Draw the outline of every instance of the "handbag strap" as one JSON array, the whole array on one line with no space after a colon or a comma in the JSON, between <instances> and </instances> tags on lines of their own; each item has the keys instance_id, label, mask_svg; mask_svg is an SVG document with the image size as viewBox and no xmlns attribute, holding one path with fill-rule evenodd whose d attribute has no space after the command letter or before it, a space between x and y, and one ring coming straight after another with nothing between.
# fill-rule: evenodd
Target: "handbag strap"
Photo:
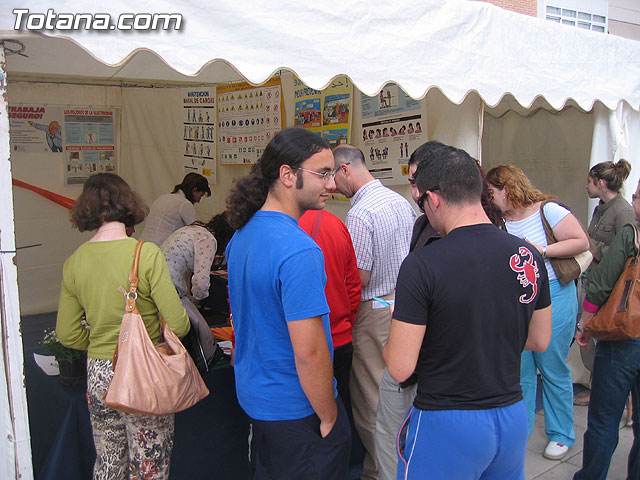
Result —
<instances>
[{"instance_id":1,"label":"handbag strap","mask_svg":"<svg viewBox=\"0 0 640 480\"><path fill-rule=\"evenodd\" d=\"M549 223L545 216L544 211L544 206L548 203L554 200L548 200L543 202L540 206L540 213L544 229L548 244L556 243L557 241L554 236L552 228ZM560 205L557 201L556 203Z\"/></svg>"},{"instance_id":2,"label":"handbag strap","mask_svg":"<svg viewBox=\"0 0 640 480\"><path fill-rule=\"evenodd\" d=\"M141 248L144 241L139 241L136 247L133 264L129 276L129 290L126 295L125 313L135 312L138 313L136 305L138 278L138 267ZM119 340L117 341L112 360L112 369L114 372L117 363L118 355Z\"/></svg>"},{"instance_id":3,"label":"handbag strap","mask_svg":"<svg viewBox=\"0 0 640 480\"><path fill-rule=\"evenodd\" d=\"M136 247L133 264L129 276L130 287L127 296L127 303L125 308L125 312L134 312L138 313L136 306L138 279L138 270L140 253L142 245L146 241L140 240ZM164 337L163 333L166 322L163 317L159 315L160 325L160 334L162 339Z\"/></svg>"},{"instance_id":4,"label":"handbag strap","mask_svg":"<svg viewBox=\"0 0 640 480\"><path fill-rule=\"evenodd\" d=\"M129 274L129 291L127 294L127 300L125 308L125 312L133 312L137 311L136 304L138 280L138 270L140 253L142 245L145 241L139 241L136 246L133 264L131 270Z\"/></svg>"},{"instance_id":5,"label":"handbag strap","mask_svg":"<svg viewBox=\"0 0 640 480\"><path fill-rule=\"evenodd\" d=\"M569 211L570 214L573 214L571 210L568 206L557 200L545 200L540 206L540 213L544 229L548 244L556 243L557 241L554 235L553 230L545 216L544 211L544 206L548 203L555 203ZM589 251L593 253L594 249L593 247L592 240L587 231L580 221L578 221L579 224L589 241Z\"/></svg>"},{"instance_id":6,"label":"handbag strap","mask_svg":"<svg viewBox=\"0 0 640 480\"><path fill-rule=\"evenodd\" d=\"M636 264L638 260L638 256L640 255L640 233L636 224L630 223L629 223L624 226L628 225L632 227L634 232L634 249L635 249L633 258Z\"/></svg>"}]
</instances>

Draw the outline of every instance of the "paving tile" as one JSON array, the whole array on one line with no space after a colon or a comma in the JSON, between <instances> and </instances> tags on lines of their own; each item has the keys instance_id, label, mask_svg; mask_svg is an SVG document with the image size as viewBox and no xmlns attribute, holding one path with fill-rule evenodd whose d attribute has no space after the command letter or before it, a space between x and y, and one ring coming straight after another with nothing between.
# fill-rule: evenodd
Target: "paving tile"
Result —
<instances>
[{"instance_id":1,"label":"paving tile","mask_svg":"<svg viewBox=\"0 0 640 480\"><path fill-rule=\"evenodd\" d=\"M536 477L532 477L538 480L571 480L576 470L575 466L565 462L557 462L557 465L553 468L547 471Z\"/></svg>"},{"instance_id":2,"label":"paving tile","mask_svg":"<svg viewBox=\"0 0 640 480\"><path fill-rule=\"evenodd\" d=\"M583 427L585 430L587 426L587 420L588 406L574 406L574 424Z\"/></svg>"},{"instance_id":3,"label":"paving tile","mask_svg":"<svg viewBox=\"0 0 640 480\"><path fill-rule=\"evenodd\" d=\"M628 455L633 441L633 434L632 429L623 427L620 431L618 445L613 455L608 475L608 480L626 480Z\"/></svg>"},{"instance_id":4,"label":"paving tile","mask_svg":"<svg viewBox=\"0 0 640 480\"><path fill-rule=\"evenodd\" d=\"M551 462L545 459L540 456L545 462L540 461L528 453L525 462L525 480L531 480L545 478L546 473L552 469L554 465L544 463L546 462Z\"/></svg>"},{"instance_id":5,"label":"paving tile","mask_svg":"<svg viewBox=\"0 0 640 480\"><path fill-rule=\"evenodd\" d=\"M571 480L575 472L581 468L582 463L583 436L586 429L587 407L574 406L574 419L576 442L563 461L553 461L545 459L542 455L547 442L544 430L544 417L543 412L536 412L534 429L527 444L527 454L525 462L525 480ZM620 436L617 448L613 456L607 480L626 480L628 454L633 442L632 428L626 428L621 424Z\"/></svg>"}]
</instances>

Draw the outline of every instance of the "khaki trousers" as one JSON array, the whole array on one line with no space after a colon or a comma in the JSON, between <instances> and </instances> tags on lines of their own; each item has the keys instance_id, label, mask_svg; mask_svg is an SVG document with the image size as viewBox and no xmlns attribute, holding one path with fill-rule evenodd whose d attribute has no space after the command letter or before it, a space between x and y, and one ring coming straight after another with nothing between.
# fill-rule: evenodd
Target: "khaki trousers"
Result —
<instances>
[{"instance_id":1,"label":"khaki trousers","mask_svg":"<svg viewBox=\"0 0 640 480\"><path fill-rule=\"evenodd\" d=\"M371 300L361 302L353 329L353 345L354 351L351 371L350 386L354 422L366 452L364 457L362 479L377 480L378 476L377 458L375 447L375 440L376 420L380 385L385 367L382 355L382 349L388 338L391 318L389 309L385 307L379 308L372 308L381 304L376 301ZM388 300L394 299L395 291L381 298Z\"/></svg>"}]
</instances>

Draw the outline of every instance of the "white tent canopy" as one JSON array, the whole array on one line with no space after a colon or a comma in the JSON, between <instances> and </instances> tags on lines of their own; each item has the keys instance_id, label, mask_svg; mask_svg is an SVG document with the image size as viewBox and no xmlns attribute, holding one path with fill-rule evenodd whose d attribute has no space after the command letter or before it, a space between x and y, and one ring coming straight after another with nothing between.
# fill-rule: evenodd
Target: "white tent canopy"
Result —
<instances>
[{"instance_id":1,"label":"white tent canopy","mask_svg":"<svg viewBox=\"0 0 640 480\"><path fill-rule=\"evenodd\" d=\"M625 157L635 166L629 183L637 180L640 169L640 42L568 27L506 11L486 3L456 0L399 0L393 3L357 0L310 2L246 0L242 2L142 1L134 3L114 0L100 4L63 0L53 4L38 0L25 2L19 7L0 4L0 37L6 49L0 49L0 159L9 160L8 102L114 105L123 110L120 143L123 161L134 157L137 161L120 165L123 176L150 199L168 188L175 158L153 143L175 134L169 118L150 141L134 139L129 130L140 122L130 106L134 101L155 122L164 112L161 104L173 101L171 89L141 88L220 84L243 79L258 85L283 68L294 72L309 86L320 90L338 75L346 74L360 91L373 96L388 82L397 82L412 98L425 98L431 112L429 138L441 139L486 156L487 164L508 160L519 161L545 185L572 189L573 198L584 198L583 183L589 165L604 160ZM11 175L33 174L33 182L67 196L79 194L78 187L56 187L62 173L23 155L19 164L5 161L0 168L0 259L2 358L5 369L0 372L0 403L6 413L0 446L0 478L32 478L23 380L15 257L14 210L24 232L27 222L38 224L25 193L12 192ZM181 30L138 32L110 30L105 32L59 30L15 32L13 8L28 9L30 14L65 13L109 13L113 19L124 13L181 13ZM29 290L31 304L56 293L59 265L49 265L46 276L39 270L32 276L47 280L47 296L30 288L29 261L40 263L68 254L80 237L68 242L65 236L57 238L60 250L37 253L36 248L20 259L22 287ZM44 201L35 207L45 219L40 228L42 235L57 236L60 228L70 230L64 216ZM244 167L237 167L234 174L220 170L219 187L227 188ZM160 164L153 181L142 174L151 157ZM536 149L549 142L551 154ZM162 91L162 102L154 99Z\"/></svg>"},{"instance_id":2,"label":"white tent canopy","mask_svg":"<svg viewBox=\"0 0 640 480\"><path fill-rule=\"evenodd\" d=\"M337 74L347 74L362 92L373 95L388 81L396 81L413 98L422 98L430 88L437 87L454 103L460 103L470 91L476 91L488 106L496 106L505 94L511 94L521 106L528 107L540 96L558 111L571 99L584 110L590 110L597 100L613 111L622 100L636 110L640 108L640 42L564 26L507 11L486 3L457 0L398 1L393 4L357 0L331 1L312 4L286 0L278 2L215 2L204 7L202 2L136 1L136 13L181 13L183 19L180 31L157 31L140 33L128 31L47 31L46 34L65 35L87 51L57 45L61 40L22 38L27 57L12 55L7 58L9 72L15 74L103 79L134 82L190 82L213 83L236 80L241 76L258 85L283 66L291 69L311 87L321 89ZM7 4L0 8L0 30L5 30L4 38L20 38L12 31L17 17ZM130 2L114 0L100 6L100 12L108 13L114 18L133 9ZM86 8L73 1L60 1L55 4L55 14L85 12ZM51 4L41 1L26 1L22 7L33 13L46 13Z\"/></svg>"}]
</instances>

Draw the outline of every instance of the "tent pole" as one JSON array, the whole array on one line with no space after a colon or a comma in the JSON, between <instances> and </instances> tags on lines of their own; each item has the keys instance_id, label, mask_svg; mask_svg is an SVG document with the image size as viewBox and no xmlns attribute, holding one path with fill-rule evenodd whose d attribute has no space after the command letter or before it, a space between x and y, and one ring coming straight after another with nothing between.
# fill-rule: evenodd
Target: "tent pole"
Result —
<instances>
[{"instance_id":1,"label":"tent pole","mask_svg":"<svg viewBox=\"0 0 640 480\"><path fill-rule=\"evenodd\" d=\"M33 475L23 361L23 355L18 294L17 269L14 263L15 255L14 211L12 195L6 66L3 45L0 41L0 209L1 213L0 218L0 348L0 410L2 415L0 430L0 478L28 480L33 479Z\"/></svg>"}]
</instances>

